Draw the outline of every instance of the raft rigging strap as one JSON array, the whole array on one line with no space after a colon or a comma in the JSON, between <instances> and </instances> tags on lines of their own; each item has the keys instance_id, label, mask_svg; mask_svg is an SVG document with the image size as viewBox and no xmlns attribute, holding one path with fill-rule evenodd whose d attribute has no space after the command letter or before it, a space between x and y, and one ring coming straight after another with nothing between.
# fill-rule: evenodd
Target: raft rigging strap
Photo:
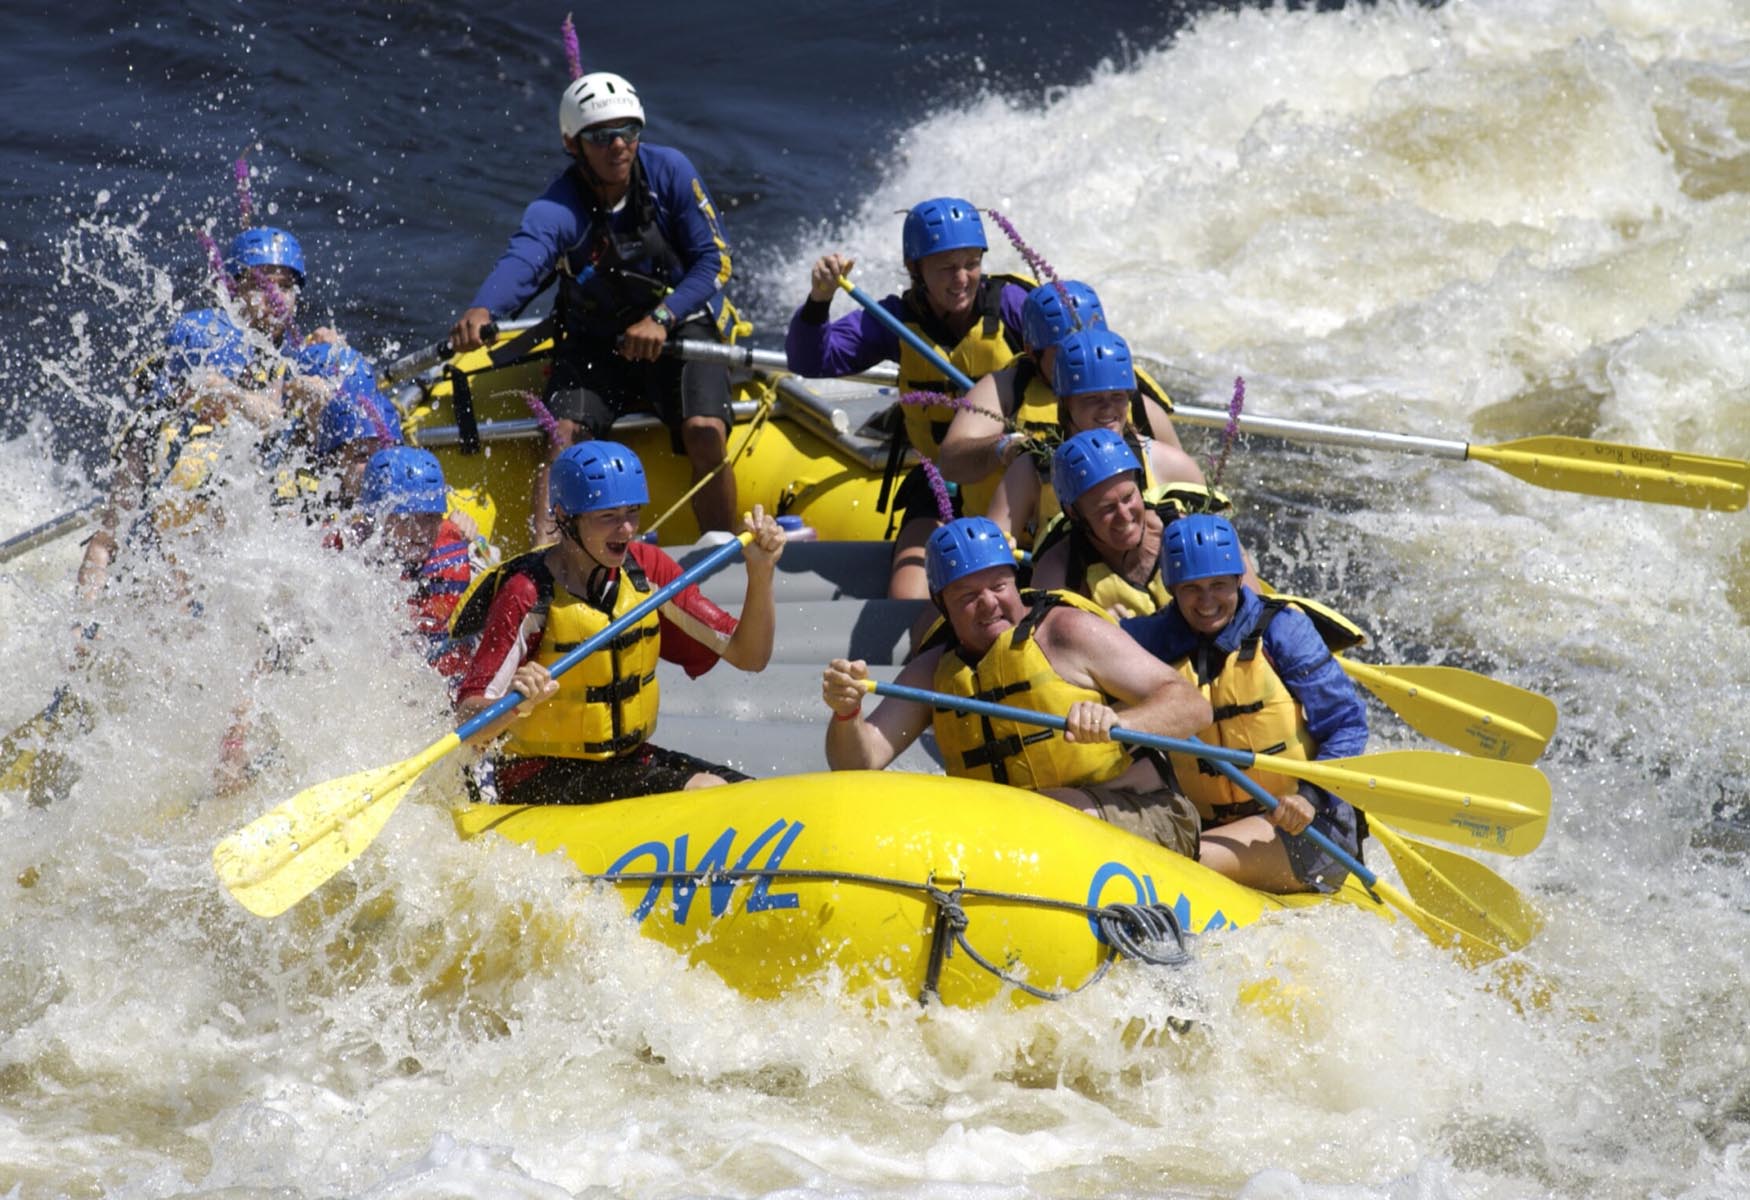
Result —
<instances>
[{"instance_id":1,"label":"raft rigging strap","mask_svg":"<svg viewBox=\"0 0 1750 1200\"><path fill-rule=\"evenodd\" d=\"M1066 999L1098 983L1119 958L1132 958L1151 965L1178 968L1190 962L1189 936L1173 909L1161 904L1112 904L1098 907L1045 897L959 886L947 891L930 882L921 883L861 873L797 868L762 869L709 869L702 870L633 872L583 875L584 882L616 884L686 883L696 888L716 883L796 880L859 883L923 894L936 908L928 968L918 1000L922 1005L939 996L940 969L957 945L971 961L1003 982L1036 998L1053 1001ZM1054 992L1031 985L980 955L965 938L970 921L961 899L1009 901L1093 917L1109 949L1106 956L1092 976L1078 986Z\"/></svg>"}]
</instances>

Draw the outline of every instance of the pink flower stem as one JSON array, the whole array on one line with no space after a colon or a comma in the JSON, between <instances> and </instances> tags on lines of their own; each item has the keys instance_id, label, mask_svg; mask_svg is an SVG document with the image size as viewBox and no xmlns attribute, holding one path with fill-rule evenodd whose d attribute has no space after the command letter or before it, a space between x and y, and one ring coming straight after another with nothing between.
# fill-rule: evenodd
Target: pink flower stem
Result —
<instances>
[{"instance_id":1,"label":"pink flower stem","mask_svg":"<svg viewBox=\"0 0 1750 1200\"><path fill-rule=\"evenodd\" d=\"M247 229L252 223L252 199L249 181L249 169L246 156L239 156L233 165L240 210L240 226Z\"/></svg>"},{"instance_id":2,"label":"pink flower stem","mask_svg":"<svg viewBox=\"0 0 1750 1200\"><path fill-rule=\"evenodd\" d=\"M562 34L570 80L575 81L583 75L578 38L571 14L568 13L562 23Z\"/></svg>"},{"instance_id":3,"label":"pink flower stem","mask_svg":"<svg viewBox=\"0 0 1750 1200\"><path fill-rule=\"evenodd\" d=\"M551 445L556 446L560 445L560 436L557 421L539 395L532 391L525 390L519 393Z\"/></svg>"},{"instance_id":4,"label":"pink flower stem","mask_svg":"<svg viewBox=\"0 0 1750 1200\"><path fill-rule=\"evenodd\" d=\"M953 519L953 510L951 498L946 484L935 464L927 458L921 460L921 466L928 481L936 503L941 521L946 522Z\"/></svg>"},{"instance_id":5,"label":"pink flower stem","mask_svg":"<svg viewBox=\"0 0 1750 1200\"><path fill-rule=\"evenodd\" d=\"M1219 486L1227 464L1231 448L1239 433L1239 420L1245 401L1245 388L1243 376L1236 376L1234 382L1234 392L1228 408L1229 418L1224 429L1218 458L1213 468L1209 482L1211 488Z\"/></svg>"}]
</instances>

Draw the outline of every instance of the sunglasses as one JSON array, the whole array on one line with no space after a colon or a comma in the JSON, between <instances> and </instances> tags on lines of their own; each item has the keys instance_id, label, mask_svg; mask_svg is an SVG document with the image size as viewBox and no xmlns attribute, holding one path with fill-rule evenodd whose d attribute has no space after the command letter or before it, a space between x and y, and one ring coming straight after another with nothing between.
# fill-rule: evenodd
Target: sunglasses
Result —
<instances>
[{"instance_id":1,"label":"sunglasses","mask_svg":"<svg viewBox=\"0 0 1750 1200\"><path fill-rule=\"evenodd\" d=\"M641 122L629 121L621 124L599 128L587 128L578 132L577 137L598 146L610 146L617 140L623 140L629 144L637 142L640 138L643 126Z\"/></svg>"}]
</instances>

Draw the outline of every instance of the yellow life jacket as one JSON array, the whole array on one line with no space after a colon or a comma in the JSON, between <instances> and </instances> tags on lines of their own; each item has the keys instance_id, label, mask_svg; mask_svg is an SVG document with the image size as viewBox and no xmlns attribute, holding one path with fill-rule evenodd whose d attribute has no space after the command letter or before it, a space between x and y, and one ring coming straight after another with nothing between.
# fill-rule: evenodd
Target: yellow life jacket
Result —
<instances>
[{"instance_id":1,"label":"yellow life jacket","mask_svg":"<svg viewBox=\"0 0 1750 1200\"><path fill-rule=\"evenodd\" d=\"M195 421L190 412L162 423L157 435L146 501L152 525L162 534L189 524L203 511L216 492L212 475L221 451L222 426Z\"/></svg>"},{"instance_id":2,"label":"yellow life jacket","mask_svg":"<svg viewBox=\"0 0 1750 1200\"><path fill-rule=\"evenodd\" d=\"M1244 636L1238 648L1215 662L1207 644L1172 665L1205 696L1214 711L1214 722L1195 736L1212 745L1271 755L1295 761L1310 761L1317 751L1300 705L1282 681L1261 645L1270 621L1287 605L1281 598L1267 599L1255 626ZM1200 759L1174 752L1169 755L1181 790L1205 813L1213 811L1218 822L1262 809L1252 797ZM1253 766L1243 772L1271 795L1285 795L1299 786L1295 778ZM1221 809L1244 805L1244 813L1223 814Z\"/></svg>"},{"instance_id":3,"label":"yellow life jacket","mask_svg":"<svg viewBox=\"0 0 1750 1200\"><path fill-rule=\"evenodd\" d=\"M1093 594L1096 580L1114 579L1107 587L1120 590L1111 592L1137 616L1158 610L1171 600L1159 573L1159 558L1145 590L1137 588L1106 566L1083 529L1065 519L1061 511L1044 524L1043 532L1036 538L1033 553L1036 560L1065 538L1069 541L1065 589L1096 600L1103 608L1111 605ZM1176 481L1144 487L1144 503L1161 518L1163 527L1182 516L1194 513L1232 514L1232 503L1224 493L1201 484ZM1132 600L1145 605L1139 608Z\"/></svg>"},{"instance_id":4,"label":"yellow life jacket","mask_svg":"<svg viewBox=\"0 0 1750 1200\"><path fill-rule=\"evenodd\" d=\"M1020 331L1008 329L1002 321L1001 300L1005 285L1014 284L1030 290L1036 285L1023 277L1007 275L984 275L976 302L980 314L970 330L949 349L941 348L950 336L914 287L902 295L905 325L973 381L1009 364L1020 351ZM907 404L902 409L908 441L921 455L934 459L957 409L945 404L923 406ZM909 343L900 340L899 387L901 394L922 391L947 393L955 390L941 371Z\"/></svg>"},{"instance_id":5,"label":"yellow life jacket","mask_svg":"<svg viewBox=\"0 0 1750 1200\"><path fill-rule=\"evenodd\" d=\"M1087 786L1107 781L1123 773L1133 760L1119 743L1070 743L1059 730L939 708L931 715L935 736L951 776L993 781L1031 790ZM1076 700L1112 704L1111 696L1065 683L1052 668L1033 635L1044 616L1054 606L1066 604L1112 619L1079 597L1061 592L1040 593L1022 592L1028 611L1019 624L1004 633L976 664L965 662L956 644L945 650L934 672L935 691L1062 716Z\"/></svg>"},{"instance_id":6,"label":"yellow life jacket","mask_svg":"<svg viewBox=\"0 0 1750 1200\"><path fill-rule=\"evenodd\" d=\"M656 726L659 698L656 670L660 648L660 615L655 610L559 677L559 693L512 726L503 748L508 754L605 760L625 755L649 739ZM604 611L571 593L551 577L540 549L515 558L475 580L456 607L450 626L457 637L477 632L493 594L515 572L531 575L547 608L545 624L533 660L548 667L645 599L653 589L639 567L629 557L621 570L611 611Z\"/></svg>"}]
</instances>

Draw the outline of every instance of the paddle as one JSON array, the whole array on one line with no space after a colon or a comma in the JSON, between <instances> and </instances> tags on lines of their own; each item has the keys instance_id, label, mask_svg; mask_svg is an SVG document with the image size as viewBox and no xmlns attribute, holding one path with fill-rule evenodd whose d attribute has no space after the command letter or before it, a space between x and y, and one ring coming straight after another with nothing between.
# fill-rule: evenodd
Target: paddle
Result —
<instances>
[{"instance_id":1,"label":"paddle","mask_svg":"<svg viewBox=\"0 0 1750 1200\"><path fill-rule=\"evenodd\" d=\"M1322 786L1363 811L1385 817L1426 836L1507 855L1524 855L1537 847L1547 828L1551 794L1548 780L1535 768L1524 764L1411 750L1318 761L1303 761L1113 727L1111 739L1191 755L1211 763L1222 762L1242 768L1257 766ZM1066 727L1063 717L869 679L867 690L912 701L1061 730ZM1447 780L1462 775L1466 784L1455 788Z\"/></svg>"},{"instance_id":2,"label":"paddle","mask_svg":"<svg viewBox=\"0 0 1750 1200\"><path fill-rule=\"evenodd\" d=\"M1460 668L1366 664L1339 655L1336 660L1347 675L1366 686L1415 730L1446 745L1475 756L1524 763L1534 762L1547 746L1558 719L1556 704L1543 695Z\"/></svg>"},{"instance_id":3,"label":"paddle","mask_svg":"<svg viewBox=\"0 0 1750 1200\"><path fill-rule=\"evenodd\" d=\"M1564 436L1538 436L1491 446L1447 440L1356 429L1242 413L1237 422L1240 430L1295 441L1374 450L1404 451L1459 461L1479 460L1537 486L1596 496L1728 511L1742 510L1750 498L1750 462ZM1177 405L1172 414L1176 422L1225 429L1231 418L1227 411Z\"/></svg>"},{"instance_id":4,"label":"paddle","mask_svg":"<svg viewBox=\"0 0 1750 1200\"><path fill-rule=\"evenodd\" d=\"M416 779L430 766L513 709L525 697L513 690L411 758L394 765L361 772L306 789L223 840L213 851L214 867L226 889L248 910L263 917L274 917L302 899L359 856L374 839ZM711 574L741 552L753 534L746 533L718 547L599 632L564 655L548 669L557 678L690 585Z\"/></svg>"},{"instance_id":5,"label":"paddle","mask_svg":"<svg viewBox=\"0 0 1750 1200\"><path fill-rule=\"evenodd\" d=\"M1484 864L1458 853L1404 837L1377 820L1369 823L1371 834L1385 846L1412 896L1441 920L1511 951L1527 945L1542 927L1542 919L1518 891Z\"/></svg>"},{"instance_id":6,"label":"paddle","mask_svg":"<svg viewBox=\"0 0 1750 1200\"><path fill-rule=\"evenodd\" d=\"M1479 923L1455 924L1423 909L1374 874L1320 830L1310 826L1297 835L1311 839L1355 875L1369 891L1402 912L1439 944L1456 947L1475 963L1496 959L1513 947L1487 926ZM1061 717L870 680L864 684L872 692L993 716L1000 716L1061 729L1067 724ZM1272 812L1280 801L1242 773L1239 768L1218 757L1206 757L1214 768ZM1176 742L1201 755L1215 749L1193 739L1166 739L1115 728L1110 732L1115 740L1152 744L1156 742Z\"/></svg>"},{"instance_id":7,"label":"paddle","mask_svg":"<svg viewBox=\"0 0 1750 1200\"><path fill-rule=\"evenodd\" d=\"M10 537L0 544L0 563L4 563L79 529L87 523L91 512L98 506L98 500L92 500Z\"/></svg>"},{"instance_id":8,"label":"paddle","mask_svg":"<svg viewBox=\"0 0 1750 1200\"><path fill-rule=\"evenodd\" d=\"M448 335L422 349L414 351L387 365L379 373L379 386L385 390L450 358L455 354ZM489 324L481 328L482 341L489 343L496 339L499 331L497 325Z\"/></svg>"},{"instance_id":9,"label":"paddle","mask_svg":"<svg viewBox=\"0 0 1750 1200\"><path fill-rule=\"evenodd\" d=\"M787 358L783 351L728 344L694 338L681 338L664 343L663 355L688 361L718 364L772 374L794 374L788 366ZM898 377L897 368L891 364L877 364L863 371L837 378L887 385L895 383Z\"/></svg>"},{"instance_id":10,"label":"paddle","mask_svg":"<svg viewBox=\"0 0 1750 1200\"><path fill-rule=\"evenodd\" d=\"M963 393L971 391L974 385L972 380L947 360L936 347L907 327L904 323L846 277L840 276L837 282L852 298L904 342L920 353L945 375L948 380Z\"/></svg>"},{"instance_id":11,"label":"paddle","mask_svg":"<svg viewBox=\"0 0 1750 1200\"><path fill-rule=\"evenodd\" d=\"M1308 837L1349 870L1375 896L1383 899L1404 914L1437 944L1456 949L1474 965L1493 960L1523 945L1516 945L1487 922L1476 920L1473 908L1463 903L1448 903L1449 914L1462 919L1457 921L1429 912L1368 870L1359 860L1339 847L1323 832L1310 825L1294 836ZM1214 768L1272 812L1279 806L1279 800L1228 762L1212 761Z\"/></svg>"},{"instance_id":12,"label":"paddle","mask_svg":"<svg viewBox=\"0 0 1750 1200\"><path fill-rule=\"evenodd\" d=\"M56 689L50 702L38 713L0 740L0 791L26 790L33 805L44 806L65 793L75 776L69 775L69 762L50 745L61 733L63 727L71 721L82 734L92 727L91 711L67 684Z\"/></svg>"}]
</instances>

